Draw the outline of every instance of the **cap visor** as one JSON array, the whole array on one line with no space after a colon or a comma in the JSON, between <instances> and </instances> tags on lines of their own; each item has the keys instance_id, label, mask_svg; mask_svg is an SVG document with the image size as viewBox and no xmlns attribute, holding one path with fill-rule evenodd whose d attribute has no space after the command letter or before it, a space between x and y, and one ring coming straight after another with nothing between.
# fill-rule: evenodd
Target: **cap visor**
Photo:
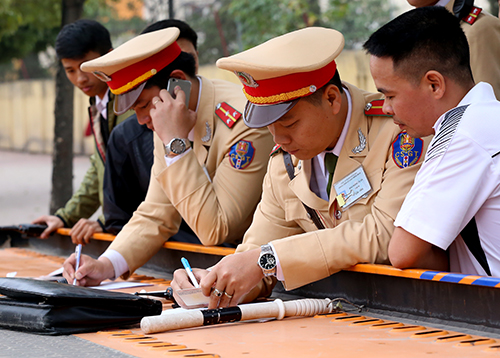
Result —
<instances>
[{"instance_id":1,"label":"cap visor","mask_svg":"<svg viewBox=\"0 0 500 358\"><path fill-rule=\"evenodd\" d=\"M273 123L279 119L296 105L300 98L287 102L277 104L269 105L259 105L248 102L246 104L243 117L246 125L251 128L259 128L264 127Z\"/></svg>"},{"instance_id":2,"label":"cap visor","mask_svg":"<svg viewBox=\"0 0 500 358\"><path fill-rule=\"evenodd\" d=\"M117 115L121 115L131 108L134 103L136 102L143 90L147 82L147 80L140 85L136 88L128 92L116 96L114 104L114 111Z\"/></svg>"}]
</instances>

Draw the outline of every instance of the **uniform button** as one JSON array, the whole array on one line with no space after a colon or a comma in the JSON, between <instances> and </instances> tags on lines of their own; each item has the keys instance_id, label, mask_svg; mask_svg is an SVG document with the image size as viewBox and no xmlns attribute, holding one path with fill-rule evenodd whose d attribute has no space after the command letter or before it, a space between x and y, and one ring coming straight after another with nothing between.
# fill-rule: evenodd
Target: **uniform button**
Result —
<instances>
[{"instance_id":1,"label":"uniform button","mask_svg":"<svg viewBox=\"0 0 500 358\"><path fill-rule=\"evenodd\" d=\"M307 216L310 220L311 218L311 217L310 213L307 213Z\"/></svg>"},{"instance_id":2,"label":"uniform button","mask_svg":"<svg viewBox=\"0 0 500 358\"><path fill-rule=\"evenodd\" d=\"M337 210L335 213L335 218L338 220L340 220L342 216L342 214L340 210Z\"/></svg>"}]
</instances>

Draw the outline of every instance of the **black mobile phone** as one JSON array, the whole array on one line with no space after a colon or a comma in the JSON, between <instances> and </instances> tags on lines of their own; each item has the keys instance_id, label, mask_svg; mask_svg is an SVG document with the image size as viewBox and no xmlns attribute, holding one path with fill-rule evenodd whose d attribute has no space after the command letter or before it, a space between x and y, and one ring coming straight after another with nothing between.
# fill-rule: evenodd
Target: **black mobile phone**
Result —
<instances>
[{"instance_id":1,"label":"black mobile phone","mask_svg":"<svg viewBox=\"0 0 500 358\"><path fill-rule=\"evenodd\" d=\"M167 90L173 98L175 98L174 89L176 86L180 86L180 88L184 91L185 95L186 101L185 100L186 107L189 107L190 94L191 86L191 82L186 80L183 80L175 78L169 78L167 86Z\"/></svg>"}]
</instances>

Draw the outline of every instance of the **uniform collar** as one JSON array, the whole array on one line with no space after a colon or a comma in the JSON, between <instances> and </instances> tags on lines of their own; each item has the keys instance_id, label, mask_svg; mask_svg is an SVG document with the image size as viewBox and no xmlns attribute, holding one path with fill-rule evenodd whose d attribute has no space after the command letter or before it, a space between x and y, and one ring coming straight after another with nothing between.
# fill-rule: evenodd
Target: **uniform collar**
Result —
<instances>
[{"instance_id":1,"label":"uniform collar","mask_svg":"<svg viewBox=\"0 0 500 358\"><path fill-rule=\"evenodd\" d=\"M453 7L453 5L454 1L448 0L440 0L434 5L436 6L440 6L445 7L450 3L452 3L451 7Z\"/></svg>"},{"instance_id":2,"label":"uniform collar","mask_svg":"<svg viewBox=\"0 0 500 358\"><path fill-rule=\"evenodd\" d=\"M109 101L109 88L108 88L104 95L104 97L102 99L97 96L95 96L95 105L97 109L100 113L103 118L107 119L107 105Z\"/></svg>"},{"instance_id":3,"label":"uniform collar","mask_svg":"<svg viewBox=\"0 0 500 358\"><path fill-rule=\"evenodd\" d=\"M200 82L200 89L197 107L197 118L196 123L193 129L194 133L193 140L194 143L193 148L196 154L199 163L204 163L208 153L208 149L212 143L214 131L214 115L215 109L214 105L215 99L215 88L211 81L201 76L197 77Z\"/></svg>"}]
</instances>

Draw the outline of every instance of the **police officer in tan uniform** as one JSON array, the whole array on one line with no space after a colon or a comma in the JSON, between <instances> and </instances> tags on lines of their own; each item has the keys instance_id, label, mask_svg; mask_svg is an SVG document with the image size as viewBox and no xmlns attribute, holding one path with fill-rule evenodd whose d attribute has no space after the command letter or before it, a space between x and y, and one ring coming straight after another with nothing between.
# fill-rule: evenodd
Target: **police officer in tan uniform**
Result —
<instances>
[{"instance_id":1,"label":"police officer in tan uniform","mask_svg":"<svg viewBox=\"0 0 500 358\"><path fill-rule=\"evenodd\" d=\"M408 0L409 4L416 7L431 6L431 5L442 6L454 14L461 19L460 24L462 29L466 35L470 51L470 60L473 76L476 83L483 82L487 82L491 84L494 89L496 98L500 100L500 19L473 5L473 0L458 1L452 0Z\"/></svg>"},{"instance_id":2,"label":"police officer in tan uniform","mask_svg":"<svg viewBox=\"0 0 500 358\"><path fill-rule=\"evenodd\" d=\"M177 233L182 219L187 223L204 245L215 245L240 240L251 222L253 213L261 195L262 183L273 142L267 129L251 129L245 126L241 117L244 101L240 86L223 81L206 79L195 75L195 64L192 56L181 51L176 41L179 31L176 27L137 36L105 56L81 65L84 71L92 72L107 82L111 90L118 94L115 112L121 112L131 108L135 110L139 121L155 131L154 161L150 183L146 198L104 254L97 261L85 255L76 276L74 271L75 259L73 254L64 264L66 279L78 278L80 285L93 285L107 278L130 275L154 255L170 237ZM175 87L175 100L165 89L169 78L190 81L191 87L189 105L185 105L186 95L179 86Z\"/></svg>"},{"instance_id":3,"label":"police officer in tan uniform","mask_svg":"<svg viewBox=\"0 0 500 358\"><path fill-rule=\"evenodd\" d=\"M381 95L368 93L340 80L335 61L344 44L343 35L336 30L323 28L306 28L273 39L252 49L218 61L218 67L235 72L241 79L248 102L244 112L246 125L256 128L267 126L280 148L273 151L264 182L263 196L255 214L252 224L235 254L224 258L209 271L195 270L204 294L210 297L210 307L236 305L241 299L248 300L270 293L276 278L289 290L326 277L360 262L388 263L387 248L393 229L393 222L421 164L421 156L426 147L426 141L409 137L394 124L391 117L383 116ZM175 291L191 286L184 270L177 270L172 285ZM330 169L334 170L330 180Z\"/></svg>"}]
</instances>

